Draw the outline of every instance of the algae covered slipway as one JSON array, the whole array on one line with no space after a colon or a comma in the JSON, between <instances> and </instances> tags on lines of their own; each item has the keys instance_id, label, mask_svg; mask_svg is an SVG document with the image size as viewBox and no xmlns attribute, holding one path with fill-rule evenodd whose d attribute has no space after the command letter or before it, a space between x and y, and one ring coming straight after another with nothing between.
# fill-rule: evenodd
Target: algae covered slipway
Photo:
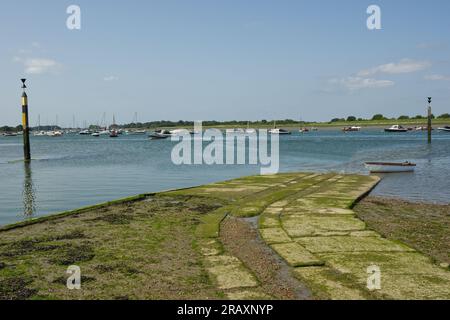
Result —
<instances>
[{"instance_id":1,"label":"algae covered slipway","mask_svg":"<svg viewBox=\"0 0 450 320\"><path fill-rule=\"evenodd\" d=\"M378 177L353 175L295 173L270 176L254 176L188 189L144 195L4 227L0 232L0 299L450 299L450 270L410 246L370 229L353 211L352 207L378 183ZM82 286L80 290L69 290L66 285L67 268L72 265L80 266ZM381 276L380 290L370 291L367 286L369 266L378 266ZM371 216L362 214L369 221Z\"/></svg>"}]
</instances>

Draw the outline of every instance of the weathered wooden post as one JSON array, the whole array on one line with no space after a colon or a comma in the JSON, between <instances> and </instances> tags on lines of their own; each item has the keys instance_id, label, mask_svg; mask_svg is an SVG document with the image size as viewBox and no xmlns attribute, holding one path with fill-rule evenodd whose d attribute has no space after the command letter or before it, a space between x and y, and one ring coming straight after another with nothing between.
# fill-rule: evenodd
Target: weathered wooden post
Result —
<instances>
[{"instance_id":1,"label":"weathered wooden post","mask_svg":"<svg viewBox=\"0 0 450 320\"><path fill-rule=\"evenodd\" d=\"M432 109L431 107L432 97L428 97L428 129L427 127L428 135L428 143L431 143L432 141Z\"/></svg>"},{"instance_id":2,"label":"weathered wooden post","mask_svg":"<svg viewBox=\"0 0 450 320\"><path fill-rule=\"evenodd\" d=\"M21 79L23 85L22 86L23 91L22 98L22 119L23 133L24 155L24 160L27 162L31 160L30 149L30 142L29 135L30 131L29 127L28 110L28 98L26 93L25 90L27 88L25 84L26 80L27 79Z\"/></svg>"}]
</instances>

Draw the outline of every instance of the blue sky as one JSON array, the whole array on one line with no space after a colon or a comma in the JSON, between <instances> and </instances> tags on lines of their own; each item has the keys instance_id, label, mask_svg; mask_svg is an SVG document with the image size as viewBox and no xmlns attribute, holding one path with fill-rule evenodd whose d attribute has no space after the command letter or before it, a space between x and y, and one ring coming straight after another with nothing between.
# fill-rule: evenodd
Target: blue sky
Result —
<instances>
[{"instance_id":1,"label":"blue sky","mask_svg":"<svg viewBox=\"0 0 450 320\"><path fill-rule=\"evenodd\" d=\"M79 124L100 122L104 113L110 122L114 113L119 124L131 122L136 111L140 121L166 120L233 120L283 119L324 120L351 115L367 117L379 112L389 116L425 114L426 96L434 96L434 114L450 112L450 4L449 0L413 1L404 0L386 1L345 0L291 1L260 0L106 1L106 0L2 1L0 13L0 37L2 41L0 53L0 125L17 125L20 121L20 77L29 78L31 124L36 125L38 113L42 124L53 124L58 114L59 124L70 125L74 114ZM367 8L371 4L380 5L382 15L382 30L369 31L366 26ZM81 30L66 29L66 8L72 4L81 6Z\"/></svg>"}]
</instances>

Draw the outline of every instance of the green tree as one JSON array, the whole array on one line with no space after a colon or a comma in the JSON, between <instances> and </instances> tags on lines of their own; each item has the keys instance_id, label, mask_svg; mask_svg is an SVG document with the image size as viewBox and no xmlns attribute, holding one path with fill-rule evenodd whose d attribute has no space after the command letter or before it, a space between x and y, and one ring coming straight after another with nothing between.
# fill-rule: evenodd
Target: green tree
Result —
<instances>
[{"instance_id":1,"label":"green tree","mask_svg":"<svg viewBox=\"0 0 450 320\"><path fill-rule=\"evenodd\" d=\"M387 119L381 114L375 114L372 118L372 120L377 120L375 121L384 120Z\"/></svg>"},{"instance_id":2,"label":"green tree","mask_svg":"<svg viewBox=\"0 0 450 320\"><path fill-rule=\"evenodd\" d=\"M398 120L406 120L410 119L410 117L405 115L401 115L403 116L398 117Z\"/></svg>"},{"instance_id":3,"label":"green tree","mask_svg":"<svg viewBox=\"0 0 450 320\"><path fill-rule=\"evenodd\" d=\"M439 116L438 117L438 118L443 119L450 119L450 114L449 113L445 113Z\"/></svg>"},{"instance_id":4,"label":"green tree","mask_svg":"<svg viewBox=\"0 0 450 320\"><path fill-rule=\"evenodd\" d=\"M351 122L352 121L356 121L357 120L355 116L349 116L346 118L348 119L346 120Z\"/></svg>"}]
</instances>

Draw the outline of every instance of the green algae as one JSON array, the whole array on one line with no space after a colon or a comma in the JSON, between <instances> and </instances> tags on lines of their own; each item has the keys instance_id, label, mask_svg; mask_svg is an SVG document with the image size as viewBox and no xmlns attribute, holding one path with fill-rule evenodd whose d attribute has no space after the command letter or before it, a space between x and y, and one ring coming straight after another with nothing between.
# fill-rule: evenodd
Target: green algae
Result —
<instances>
[{"instance_id":1,"label":"green algae","mask_svg":"<svg viewBox=\"0 0 450 320\"><path fill-rule=\"evenodd\" d=\"M413 252L414 250L400 243L377 237L363 237L341 236L329 236L325 237L309 237L297 238L296 241L304 246L309 250L314 253L343 252Z\"/></svg>"},{"instance_id":2,"label":"green algae","mask_svg":"<svg viewBox=\"0 0 450 320\"><path fill-rule=\"evenodd\" d=\"M222 290L241 288L249 288L258 286L258 282L252 273L249 272L237 258L227 255L221 255L215 256L206 257L206 263L207 269L217 284L217 287Z\"/></svg>"},{"instance_id":3,"label":"green algae","mask_svg":"<svg viewBox=\"0 0 450 320\"><path fill-rule=\"evenodd\" d=\"M351 216L340 215L334 216L298 215L282 215L281 219L283 227L289 235L289 236L294 238L301 237L314 236L326 233L335 232L341 232L360 231L365 229L365 225L362 221Z\"/></svg>"},{"instance_id":4,"label":"green algae","mask_svg":"<svg viewBox=\"0 0 450 320\"><path fill-rule=\"evenodd\" d=\"M293 267L310 266L317 266L324 265L324 261L318 258L299 244L292 242L288 243L276 244L270 245L279 255L285 259L287 263Z\"/></svg>"},{"instance_id":5,"label":"green algae","mask_svg":"<svg viewBox=\"0 0 450 320\"><path fill-rule=\"evenodd\" d=\"M281 227L277 227L279 228L266 228L260 229L260 235L268 245L274 244L292 242L292 240Z\"/></svg>"}]
</instances>

